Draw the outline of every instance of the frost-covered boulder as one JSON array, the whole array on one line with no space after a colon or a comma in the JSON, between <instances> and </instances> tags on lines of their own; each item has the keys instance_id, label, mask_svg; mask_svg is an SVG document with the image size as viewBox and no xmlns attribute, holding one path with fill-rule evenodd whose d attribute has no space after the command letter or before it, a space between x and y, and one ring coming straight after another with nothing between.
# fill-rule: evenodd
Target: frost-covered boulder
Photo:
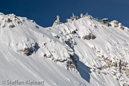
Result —
<instances>
[{"instance_id":1,"label":"frost-covered boulder","mask_svg":"<svg viewBox=\"0 0 129 86\"><path fill-rule=\"evenodd\" d=\"M111 23L112 23L114 27L118 27L119 26L119 22L115 20L111 21Z\"/></svg>"},{"instance_id":2,"label":"frost-covered boulder","mask_svg":"<svg viewBox=\"0 0 129 86\"><path fill-rule=\"evenodd\" d=\"M119 23L119 25L120 29L124 30L124 28L122 24L123 23Z\"/></svg>"}]
</instances>

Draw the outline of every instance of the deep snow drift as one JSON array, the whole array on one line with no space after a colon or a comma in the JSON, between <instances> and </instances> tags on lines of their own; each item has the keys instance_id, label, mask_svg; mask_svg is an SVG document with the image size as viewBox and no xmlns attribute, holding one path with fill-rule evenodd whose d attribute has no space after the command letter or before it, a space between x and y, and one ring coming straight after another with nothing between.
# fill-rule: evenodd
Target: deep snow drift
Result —
<instances>
[{"instance_id":1,"label":"deep snow drift","mask_svg":"<svg viewBox=\"0 0 129 86\"><path fill-rule=\"evenodd\" d=\"M5 15L2 13L0 13L0 71L0 86L19 86L17 85L24 86L64 86L118 86L129 85L129 32L126 26L121 28L122 24L115 21L109 22L109 27L99 22L94 19L92 19L90 15L81 18L68 23L63 23L52 27L44 28L38 25L32 20L30 20L24 17L18 17L13 14ZM44 82L39 84L32 82L39 82ZM23 83L17 83L21 81ZM30 82L27 83L28 79Z\"/></svg>"}]
</instances>

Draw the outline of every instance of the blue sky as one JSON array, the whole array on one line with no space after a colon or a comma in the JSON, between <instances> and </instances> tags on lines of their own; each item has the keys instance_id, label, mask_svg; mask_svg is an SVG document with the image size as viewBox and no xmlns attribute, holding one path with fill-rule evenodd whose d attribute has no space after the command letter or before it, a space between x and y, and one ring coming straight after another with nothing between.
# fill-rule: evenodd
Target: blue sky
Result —
<instances>
[{"instance_id":1,"label":"blue sky","mask_svg":"<svg viewBox=\"0 0 129 86\"><path fill-rule=\"evenodd\" d=\"M75 13L75 15L79 16L81 12L82 13L84 14L87 12L94 17L97 18L97 17L101 19L102 18L109 18L110 21L115 19L122 23L124 25L129 27L129 0L0 0L0 12L5 13L3 14L8 14L13 13L17 15L18 16L26 17L33 20L38 24L44 27L47 27L52 25L56 18L57 13L60 17L60 20L63 22L65 22L68 17L72 16L72 13Z\"/></svg>"}]
</instances>

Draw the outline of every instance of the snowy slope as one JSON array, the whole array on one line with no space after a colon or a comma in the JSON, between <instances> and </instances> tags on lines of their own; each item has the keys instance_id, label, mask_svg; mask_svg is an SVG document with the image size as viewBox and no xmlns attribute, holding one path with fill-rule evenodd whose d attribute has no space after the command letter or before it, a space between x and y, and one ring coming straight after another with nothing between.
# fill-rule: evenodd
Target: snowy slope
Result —
<instances>
[{"instance_id":1,"label":"snowy slope","mask_svg":"<svg viewBox=\"0 0 129 86\"><path fill-rule=\"evenodd\" d=\"M13 14L5 15L2 13L0 13L0 71L0 86L12 85L13 86L18 86L18 83L15 83L16 80L23 82L19 86L31 86L31 83L24 83L29 80L33 82L36 81L43 81L44 86L123 86L123 84L129 84L129 76L128 78L129 73L128 68L129 58L129 35L128 28L124 26L124 30L121 30L120 27L114 27L113 22L111 22L109 27L106 26L97 21L86 16L77 20L75 20L70 23L64 23L52 27L44 28L38 25L32 20L30 20L24 17L18 17ZM96 37L87 40L86 38L89 34ZM38 86L40 85L32 83L33 86Z\"/></svg>"}]
</instances>

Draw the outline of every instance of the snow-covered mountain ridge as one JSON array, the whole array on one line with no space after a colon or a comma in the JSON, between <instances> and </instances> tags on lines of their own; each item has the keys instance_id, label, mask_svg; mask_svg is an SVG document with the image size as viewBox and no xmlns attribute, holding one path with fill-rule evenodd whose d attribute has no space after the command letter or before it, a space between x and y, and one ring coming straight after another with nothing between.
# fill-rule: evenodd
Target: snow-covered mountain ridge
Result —
<instances>
[{"instance_id":1,"label":"snow-covered mountain ridge","mask_svg":"<svg viewBox=\"0 0 129 86\"><path fill-rule=\"evenodd\" d=\"M118 86L129 85L129 45L129 35L128 28L123 26L119 23L115 21L109 22L109 26L107 26L93 19L92 19L90 15L83 17L68 23L63 23L52 27L44 28L38 25L32 20L30 20L24 17L18 17L13 14L5 15L2 13L0 13L0 53L0 86L3 86L9 84L7 80L13 81L17 80L22 81L31 80L31 81L35 80L44 81L44 86ZM25 83L20 86L27 86L31 84L25 84ZM17 83L13 84L14 85L19 85ZM34 86L40 86L35 84ZM3 84L3 80L5 83Z\"/></svg>"}]
</instances>

